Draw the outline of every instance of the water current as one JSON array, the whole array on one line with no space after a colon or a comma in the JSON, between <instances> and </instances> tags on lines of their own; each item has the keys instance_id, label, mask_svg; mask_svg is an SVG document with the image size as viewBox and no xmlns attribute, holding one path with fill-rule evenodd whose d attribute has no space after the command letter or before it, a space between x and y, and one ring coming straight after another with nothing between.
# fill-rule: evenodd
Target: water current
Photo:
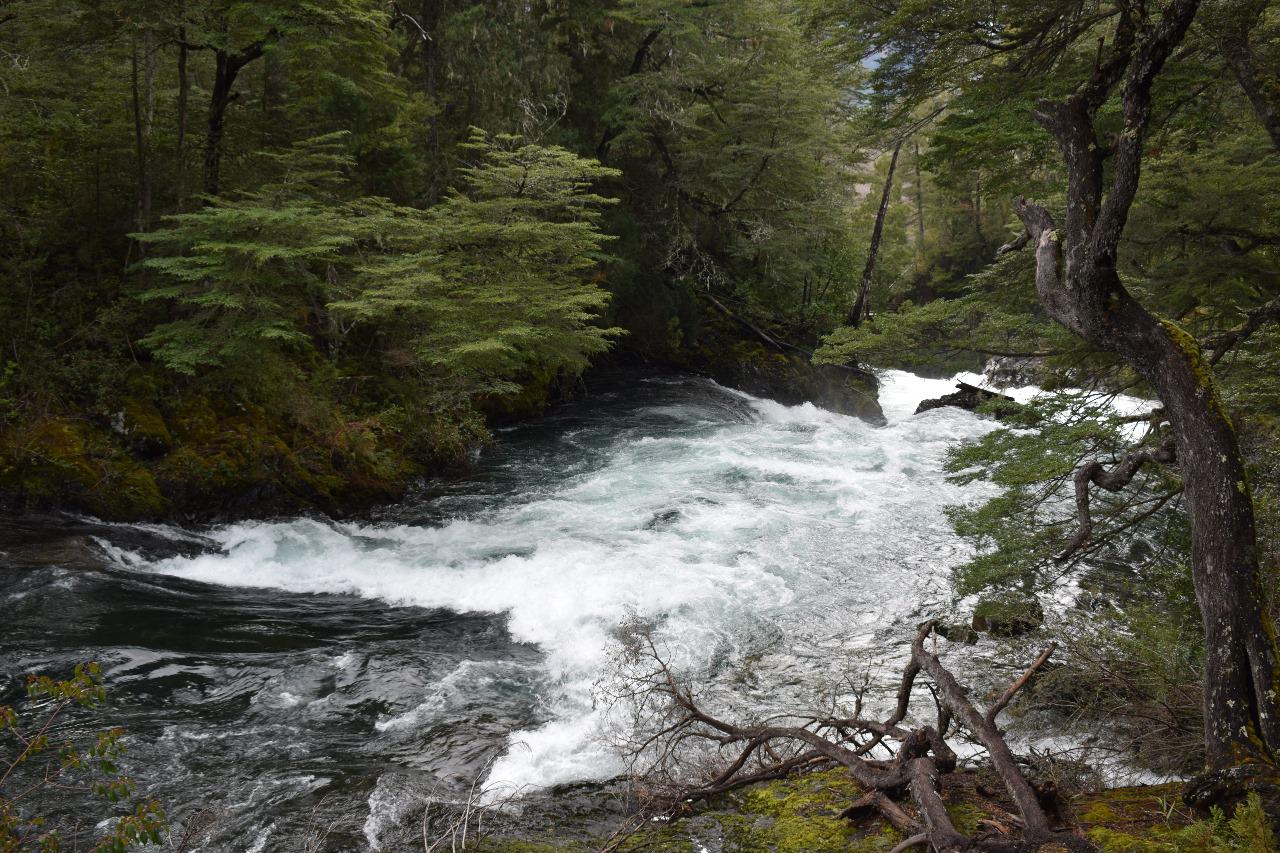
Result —
<instances>
[{"instance_id":1,"label":"water current","mask_svg":"<svg viewBox=\"0 0 1280 853\"><path fill-rule=\"evenodd\" d=\"M789 407L730 391L701 378L659 375L616 377L541 421L504 431L464 478L429 485L412 498L356 523L297 518L194 530L60 518L10 520L0 532L0 547L16 553L48 541L91 541L110 557L106 569L0 558L0 671L64 671L80 659L101 661L112 699L103 714L128 730L129 767L144 789L179 816L203 808L215 818L214 849L270 850L319 812L348 815L347 846L379 845L426 791L513 786L530 793L616 776L622 765L601 734L606 723L592 689L608 673L617 625L635 616L651 623L672 655L725 684L747 709L768 709L798 700L860 653L899 662L914 624L952 600L949 569L967 553L944 519L943 506L981 498L985 487L949 484L940 468L948 446L991 430L992 423L951 407L912 416L919 400L951 391L952 382L889 372L880 395L889 424L882 429L808 405Z\"/></svg>"}]
</instances>

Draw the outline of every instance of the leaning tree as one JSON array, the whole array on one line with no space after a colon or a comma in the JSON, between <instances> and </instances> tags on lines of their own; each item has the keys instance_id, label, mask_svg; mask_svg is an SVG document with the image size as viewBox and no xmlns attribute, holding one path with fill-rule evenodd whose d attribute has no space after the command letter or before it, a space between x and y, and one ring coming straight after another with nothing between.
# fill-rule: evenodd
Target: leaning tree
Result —
<instances>
[{"instance_id":1,"label":"leaning tree","mask_svg":"<svg viewBox=\"0 0 1280 853\"><path fill-rule=\"evenodd\" d=\"M1242 456L1230 418L1219 397L1210 364L1217 352L1245 330L1238 329L1209 344L1209 353L1182 327L1149 311L1132 296L1120 279L1117 260L1126 220L1138 190L1146 135L1153 118L1153 84L1186 34L1197 12L1198 0L1176 0L1161 11L1143 4L1120 4L1111 32L1086 80L1066 97L1039 100L1033 117L1056 141L1066 172L1066 205L1060 224L1048 207L1019 197L1013 205L1027 232L1003 251L1033 243L1036 257L1035 287L1041 304L1051 318L1099 349L1116 354L1150 385L1163 404L1170 437L1158 446L1137 448L1109 470L1095 461L1084 465L1075 476L1079 529L1067 552L1079 547L1090 535L1090 486L1119 491L1144 464L1176 462L1180 469L1192 533L1192 572L1205 634L1204 734L1209 775L1205 793L1244 777L1275 778L1280 750L1280 704L1276 696L1280 664L1275 632L1265 608L1252 502ZM1110 139L1099 134L1099 113L1117 95L1121 124ZM1247 322L1273 310L1267 305Z\"/></svg>"},{"instance_id":2,"label":"leaning tree","mask_svg":"<svg viewBox=\"0 0 1280 853\"><path fill-rule=\"evenodd\" d=\"M1274 787L1280 775L1280 651L1265 599L1258 554L1253 502L1237 437L1213 376L1213 365L1265 323L1280 318L1280 299L1264 303L1245 314L1240 324L1202 341L1142 304L1123 283L1118 264L1128 218L1137 196L1148 133L1191 98L1165 69L1172 62L1202 61L1216 53L1223 75L1236 80L1265 129L1274 131L1277 82L1259 58L1274 52L1259 43L1270 30L1263 0L1165 0L1073 0L1052 4L1017 2L990 4L963 0L941 5L901 0L885 5L847 5L860 50L876 56L873 103L904 118L913 106L943 91L969 96L969 125L991 125L989 137L1033 151L1021 164L1026 173L1058 175L1046 203L1019 197L1012 205L1026 232L1000 253L1034 247L1035 289L1044 313L1092 347L1119 358L1147 383L1163 405L1164 426L1109 468L1098 460L1084 464L1074 476L1078 527L1062 558L1072 557L1091 537L1090 490L1121 491L1145 465L1175 465L1182 478L1192 538L1191 568L1204 631L1206 656L1203 709L1207 772L1187 793L1201 803L1258 782ZM1021 132L1009 118L1030 95L1032 122ZM1056 157L1039 142L1045 130L1057 149ZM1159 118L1152 109L1158 90L1162 104Z\"/></svg>"}]
</instances>

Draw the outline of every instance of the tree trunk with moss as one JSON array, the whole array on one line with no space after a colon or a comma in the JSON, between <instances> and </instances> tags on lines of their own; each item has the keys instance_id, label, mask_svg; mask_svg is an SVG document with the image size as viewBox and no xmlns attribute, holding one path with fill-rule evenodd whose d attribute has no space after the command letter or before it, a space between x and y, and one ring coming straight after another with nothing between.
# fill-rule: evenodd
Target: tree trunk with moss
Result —
<instances>
[{"instance_id":1,"label":"tree trunk with moss","mask_svg":"<svg viewBox=\"0 0 1280 853\"><path fill-rule=\"evenodd\" d=\"M1204 731L1208 771L1261 765L1273 777L1280 752L1280 723L1276 691L1279 657L1274 629L1265 609L1256 541L1254 510L1236 434L1219 398L1211 370L1194 339L1174 323L1154 316L1124 289L1117 270L1117 250L1139 182L1144 137L1151 115L1151 86L1166 59L1182 39L1198 8L1196 0L1176 0L1158 20L1137 22L1127 17L1118 22L1109 58L1099 63L1089 81L1065 100L1040 102L1035 118L1056 139L1067 168L1067 208L1061 229L1046 208L1020 198L1014 206L1036 248L1036 289L1045 311L1056 321L1099 348L1117 354L1150 384L1164 404L1182 474L1192 533L1192 572L1205 633ZM1118 85L1125 128L1110 148L1097 137L1094 116ZM1104 161L1113 158L1109 187L1104 185Z\"/></svg>"}]
</instances>

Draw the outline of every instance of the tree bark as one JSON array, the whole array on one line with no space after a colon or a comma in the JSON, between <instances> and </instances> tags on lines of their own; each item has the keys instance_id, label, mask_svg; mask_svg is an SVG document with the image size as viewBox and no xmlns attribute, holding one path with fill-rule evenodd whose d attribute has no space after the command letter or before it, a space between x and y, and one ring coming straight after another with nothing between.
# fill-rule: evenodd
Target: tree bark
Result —
<instances>
[{"instance_id":1,"label":"tree bark","mask_svg":"<svg viewBox=\"0 0 1280 853\"><path fill-rule=\"evenodd\" d=\"M177 209L181 211L187 194L186 173L186 137L188 122L190 83L187 67L189 55L185 27L180 27L178 33L178 47L177 70L178 79L177 110L177 124L175 153L177 174Z\"/></svg>"},{"instance_id":2,"label":"tree bark","mask_svg":"<svg viewBox=\"0 0 1280 853\"><path fill-rule=\"evenodd\" d=\"M1152 386L1165 407L1181 467L1192 534L1192 573L1205 632L1204 734L1209 771L1253 764L1274 769L1280 750L1280 711L1275 692L1280 661L1274 628L1265 609L1252 501L1235 432L1219 398L1212 372L1194 339L1173 322L1153 316L1126 291L1116 269L1117 249L1139 181L1144 137L1151 114L1151 85L1174 47L1181 41L1197 10L1199 0L1175 0L1158 21L1144 21L1142 27L1127 17L1118 24L1111 60L1100 64L1085 87L1061 102L1041 102L1035 118L1056 138L1067 168L1067 209L1061 230L1045 207L1018 198L1014 206L1036 248L1036 287L1041 304L1053 319L1100 349L1116 353ZM1095 134L1094 117L1110 91L1123 81L1121 103L1124 128L1115 141L1111 185L1104 192L1103 163L1106 155Z\"/></svg>"},{"instance_id":3,"label":"tree bark","mask_svg":"<svg viewBox=\"0 0 1280 853\"><path fill-rule=\"evenodd\" d=\"M867 260L865 264L858 295L847 317L847 324L855 328L859 327L864 319L870 315L869 296L870 288L875 272L884 224L890 203L893 181L897 163L903 140L900 139L894 147L888 169L879 206L873 227Z\"/></svg>"},{"instance_id":4,"label":"tree bark","mask_svg":"<svg viewBox=\"0 0 1280 853\"><path fill-rule=\"evenodd\" d=\"M1280 151L1280 79L1266 79L1258 68L1249 33L1261 20L1267 4L1261 0L1233 0L1221 5L1210 18L1209 26L1224 61L1249 101L1260 122L1269 135L1276 149Z\"/></svg>"},{"instance_id":5,"label":"tree bark","mask_svg":"<svg viewBox=\"0 0 1280 853\"><path fill-rule=\"evenodd\" d=\"M221 49L216 50L214 85L211 91L208 117L204 171L204 190L207 195L213 196L219 194L221 187L221 168L224 146L226 109L238 95L234 90L236 79L246 65L264 55L267 42L265 39L254 43L239 51L231 52Z\"/></svg>"}]
</instances>

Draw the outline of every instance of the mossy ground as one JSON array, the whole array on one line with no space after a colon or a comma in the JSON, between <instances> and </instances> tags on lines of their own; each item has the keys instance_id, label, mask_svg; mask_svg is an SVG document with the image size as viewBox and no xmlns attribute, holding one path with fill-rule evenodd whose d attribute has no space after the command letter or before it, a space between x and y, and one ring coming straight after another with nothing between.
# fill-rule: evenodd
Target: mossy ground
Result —
<instances>
[{"instance_id":1,"label":"mossy ground","mask_svg":"<svg viewBox=\"0 0 1280 853\"><path fill-rule=\"evenodd\" d=\"M839 814L864 791L840 769L801 774L735 791L669 820L651 821L613 848L622 853L701 853L706 850L739 853L887 853L902 840L901 834L878 818L849 821ZM1267 853L1274 848L1274 841L1264 838L1260 814L1234 818L1198 819L1180 804L1181 785L1118 788L1075 796L1065 806L1063 818L1109 853ZM943 795L953 821L961 832L1014 831L1016 823L1002 791L992 790L989 774L968 772L949 777ZM493 853L587 853L601 848L601 839L544 837L489 837L479 849Z\"/></svg>"}]
</instances>

